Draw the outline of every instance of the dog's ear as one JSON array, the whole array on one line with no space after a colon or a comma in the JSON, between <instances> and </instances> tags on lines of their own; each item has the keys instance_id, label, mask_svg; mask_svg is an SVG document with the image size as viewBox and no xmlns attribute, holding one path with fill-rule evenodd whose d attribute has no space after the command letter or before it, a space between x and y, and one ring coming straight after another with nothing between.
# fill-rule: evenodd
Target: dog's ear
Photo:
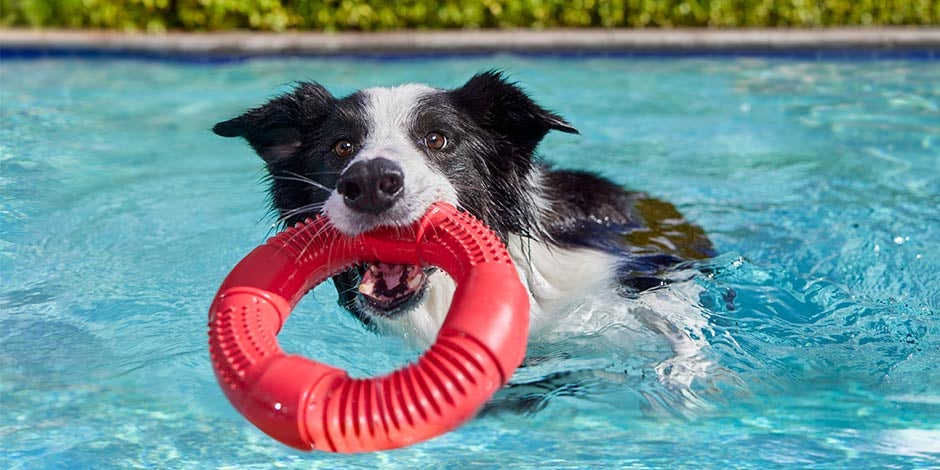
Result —
<instances>
[{"instance_id":1,"label":"dog's ear","mask_svg":"<svg viewBox=\"0 0 940 470\"><path fill-rule=\"evenodd\" d=\"M576 134L580 132L560 116L545 109L534 103L525 92L514 83L507 81L501 72L492 70L474 76L462 87L452 90L452 96L461 109L466 111L483 127L506 139L511 140L513 144L531 152L551 129Z\"/></svg>"},{"instance_id":2,"label":"dog's ear","mask_svg":"<svg viewBox=\"0 0 940 470\"><path fill-rule=\"evenodd\" d=\"M230 120L217 123L212 130L218 135L225 137L243 137L266 162L272 163L293 157L301 145L301 126L312 126L331 110L336 100L325 88L316 83L302 82L291 92L272 99L267 103Z\"/></svg>"}]
</instances>

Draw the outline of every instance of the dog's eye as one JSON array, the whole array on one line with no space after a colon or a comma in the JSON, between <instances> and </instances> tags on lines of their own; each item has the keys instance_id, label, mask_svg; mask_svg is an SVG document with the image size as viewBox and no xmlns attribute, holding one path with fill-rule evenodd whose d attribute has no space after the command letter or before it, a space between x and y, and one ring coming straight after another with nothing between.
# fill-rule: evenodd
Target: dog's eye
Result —
<instances>
[{"instance_id":1,"label":"dog's eye","mask_svg":"<svg viewBox=\"0 0 940 470\"><path fill-rule=\"evenodd\" d=\"M431 132L425 136L425 143L428 148L435 150L440 150L444 148L447 144L447 139L443 134L436 132Z\"/></svg>"},{"instance_id":2,"label":"dog's eye","mask_svg":"<svg viewBox=\"0 0 940 470\"><path fill-rule=\"evenodd\" d=\"M350 141L346 140L340 140L334 144L333 151L337 156L345 158L351 156L354 150L354 145Z\"/></svg>"}]
</instances>

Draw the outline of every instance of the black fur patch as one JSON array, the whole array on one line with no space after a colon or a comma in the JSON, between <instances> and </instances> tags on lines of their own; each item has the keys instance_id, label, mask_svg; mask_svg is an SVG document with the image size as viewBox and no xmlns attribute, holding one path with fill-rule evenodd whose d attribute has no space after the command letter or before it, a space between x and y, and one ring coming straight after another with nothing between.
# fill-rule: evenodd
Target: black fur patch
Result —
<instances>
[{"instance_id":1,"label":"black fur patch","mask_svg":"<svg viewBox=\"0 0 940 470\"><path fill-rule=\"evenodd\" d=\"M243 137L265 161L270 176L272 209L279 214L284 225L291 225L319 213L322 204L336 185L336 181L350 159L339 157L333 153L333 144L342 139L358 142L364 140L369 131L364 115L363 96L357 93L341 99L335 98L318 83L299 83L293 92L274 98L261 107L255 108L236 118L216 124L212 130L219 135L227 137ZM304 179L314 182L321 186L314 185Z\"/></svg>"}]
</instances>

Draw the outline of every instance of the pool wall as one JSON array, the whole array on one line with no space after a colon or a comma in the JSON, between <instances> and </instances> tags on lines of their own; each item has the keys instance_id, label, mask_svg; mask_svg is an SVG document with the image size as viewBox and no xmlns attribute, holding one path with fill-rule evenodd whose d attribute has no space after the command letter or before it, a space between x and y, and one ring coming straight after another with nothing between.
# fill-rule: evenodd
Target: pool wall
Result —
<instances>
[{"instance_id":1,"label":"pool wall","mask_svg":"<svg viewBox=\"0 0 940 470\"><path fill-rule=\"evenodd\" d=\"M848 58L935 58L940 56L940 27L878 27L872 28L787 29L600 29L411 31L372 33L341 33L297 32L275 33L253 32L140 34L103 31L0 29L0 54L4 59L73 56L184 58L196 58L208 61L275 55L404 57L506 53L548 55L620 55L713 56L736 55Z\"/></svg>"}]
</instances>

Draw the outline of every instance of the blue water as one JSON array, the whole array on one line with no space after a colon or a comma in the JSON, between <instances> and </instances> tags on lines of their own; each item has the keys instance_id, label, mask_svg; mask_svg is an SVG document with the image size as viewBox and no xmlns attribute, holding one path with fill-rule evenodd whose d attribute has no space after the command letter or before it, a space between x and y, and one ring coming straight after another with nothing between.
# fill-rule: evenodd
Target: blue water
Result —
<instances>
[{"instance_id":1,"label":"blue water","mask_svg":"<svg viewBox=\"0 0 940 470\"><path fill-rule=\"evenodd\" d=\"M565 467L940 468L940 62L933 60L811 60L780 58L544 58L505 56L390 61L312 58L260 59L209 65L148 60L63 58L3 61L0 71L0 468L367 468L554 466ZM488 415L436 440L398 451L352 456L294 452L264 436L233 411L218 389L206 354L206 309L226 271L269 233L261 164L243 143L214 137L210 127L302 79L320 80L338 95L366 86L418 81L446 87L458 85L476 71L502 66L542 103L567 117L583 135L551 135L540 149L544 157L561 165L597 171L625 185L668 199L708 231L722 254L704 266L709 272L673 294L703 321L689 333L708 343L701 353L713 366L681 393L660 383L653 368L664 358L632 341L618 341L620 324L589 334L560 335L531 347L544 359L536 373L591 368L609 373L582 382L575 396L535 397L546 405L539 413ZM366 375L394 368L417 354L396 339L373 336L335 306L335 295L326 284L305 298L281 335L284 347ZM738 294L731 305L725 298L730 288Z\"/></svg>"}]
</instances>

